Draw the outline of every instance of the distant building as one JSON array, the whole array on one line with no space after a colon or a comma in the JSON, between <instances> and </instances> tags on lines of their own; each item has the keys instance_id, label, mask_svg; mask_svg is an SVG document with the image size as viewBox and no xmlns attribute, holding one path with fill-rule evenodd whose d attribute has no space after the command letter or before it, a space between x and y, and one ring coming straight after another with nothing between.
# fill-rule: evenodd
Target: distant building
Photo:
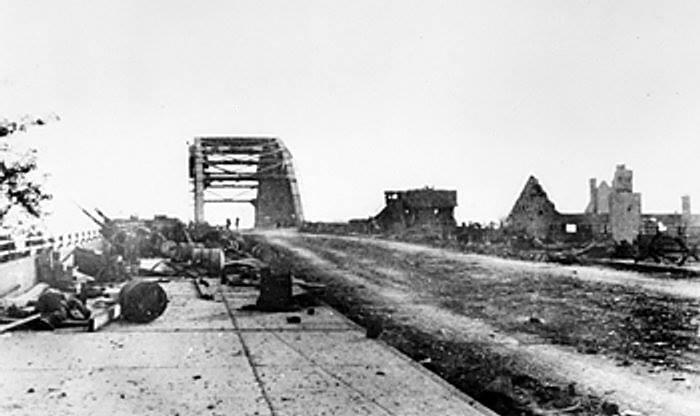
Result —
<instances>
[{"instance_id":1,"label":"distant building","mask_svg":"<svg viewBox=\"0 0 700 416\"><path fill-rule=\"evenodd\" d=\"M691 213L689 196L682 196L682 213L642 214L641 194L633 191L633 172L624 165L617 165L611 187L604 180L598 186L595 178L590 179L589 184L590 200L584 212L579 214L560 213L557 209L535 177L530 177L506 220L505 225L509 230L522 233L544 240L579 240L608 239L631 242L640 234L652 234L662 231L675 236L700 236L700 216Z\"/></svg>"},{"instance_id":2,"label":"distant building","mask_svg":"<svg viewBox=\"0 0 700 416\"><path fill-rule=\"evenodd\" d=\"M457 225L454 216L454 209L457 205L457 191L439 190L428 188L402 191L385 191L385 201L386 205L383 209L374 219L377 225L384 231L400 231L413 227L424 227L442 230L447 229L452 229Z\"/></svg>"},{"instance_id":3,"label":"distant building","mask_svg":"<svg viewBox=\"0 0 700 416\"><path fill-rule=\"evenodd\" d=\"M506 220L505 224L508 228L517 232L521 232L537 238L544 239L550 235L552 227L561 222L561 215L556 209L555 205L551 201L539 182L534 176L530 176Z\"/></svg>"}]
</instances>

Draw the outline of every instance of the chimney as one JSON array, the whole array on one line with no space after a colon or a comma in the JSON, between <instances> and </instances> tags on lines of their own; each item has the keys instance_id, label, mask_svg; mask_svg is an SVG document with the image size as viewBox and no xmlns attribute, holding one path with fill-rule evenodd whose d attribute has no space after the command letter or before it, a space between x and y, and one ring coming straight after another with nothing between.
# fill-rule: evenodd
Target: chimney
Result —
<instances>
[{"instance_id":1,"label":"chimney","mask_svg":"<svg viewBox=\"0 0 700 416\"><path fill-rule=\"evenodd\" d=\"M589 178L590 194L590 200L591 212L596 215L599 211L598 202L598 193L597 182L596 178Z\"/></svg>"},{"instance_id":2,"label":"chimney","mask_svg":"<svg viewBox=\"0 0 700 416\"><path fill-rule=\"evenodd\" d=\"M681 197L682 203L682 215L684 219L689 219L691 216L691 204L690 197L689 195L685 195Z\"/></svg>"},{"instance_id":3,"label":"chimney","mask_svg":"<svg viewBox=\"0 0 700 416\"><path fill-rule=\"evenodd\" d=\"M625 164L621 164L616 166L616 170L614 174L613 183L613 188L614 192L633 192L633 171L626 168Z\"/></svg>"}]
</instances>

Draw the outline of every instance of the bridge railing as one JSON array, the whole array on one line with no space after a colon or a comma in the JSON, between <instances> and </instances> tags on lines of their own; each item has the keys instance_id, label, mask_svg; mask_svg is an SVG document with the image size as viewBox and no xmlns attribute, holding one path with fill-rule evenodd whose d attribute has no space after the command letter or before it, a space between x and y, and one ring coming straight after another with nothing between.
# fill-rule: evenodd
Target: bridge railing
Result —
<instances>
[{"instance_id":1,"label":"bridge railing","mask_svg":"<svg viewBox=\"0 0 700 416\"><path fill-rule=\"evenodd\" d=\"M8 262L15 259L27 257L49 249L61 249L73 247L97 240L101 238L99 230L94 229L77 232L69 233L56 236L34 236L18 239L13 239L10 237L0 237L0 263Z\"/></svg>"}]
</instances>

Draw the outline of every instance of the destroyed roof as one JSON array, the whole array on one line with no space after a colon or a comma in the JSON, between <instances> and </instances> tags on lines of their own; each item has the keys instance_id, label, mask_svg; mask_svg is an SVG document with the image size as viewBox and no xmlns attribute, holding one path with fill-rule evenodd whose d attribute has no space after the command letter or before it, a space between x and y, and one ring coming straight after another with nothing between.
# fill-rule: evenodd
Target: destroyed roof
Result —
<instances>
[{"instance_id":1,"label":"destroyed roof","mask_svg":"<svg viewBox=\"0 0 700 416\"><path fill-rule=\"evenodd\" d=\"M384 195L396 194L401 201L407 206L415 208L454 208L457 204L457 192L452 190L438 190L430 188L425 188L423 189L415 189L403 191L386 191Z\"/></svg>"},{"instance_id":2,"label":"destroyed roof","mask_svg":"<svg viewBox=\"0 0 700 416\"><path fill-rule=\"evenodd\" d=\"M553 202L549 199L547 194L536 178L531 175L525 185L520 195L516 201L509 215L510 218L515 214L522 212L527 212L534 209L543 214L552 215L550 214L559 215Z\"/></svg>"}]
</instances>

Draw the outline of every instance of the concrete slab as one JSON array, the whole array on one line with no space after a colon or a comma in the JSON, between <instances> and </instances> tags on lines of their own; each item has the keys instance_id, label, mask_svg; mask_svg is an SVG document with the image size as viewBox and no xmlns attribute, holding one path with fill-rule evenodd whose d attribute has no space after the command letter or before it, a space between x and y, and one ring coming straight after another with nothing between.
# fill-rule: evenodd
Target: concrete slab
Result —
<instances>
[{"instance_id":1,"label":"concrete slab","mask_svg":"<svg viewBox=\"0 0 700 416\"><path fill-rule=\"evenodd\" d=\"M84 370L4 371L0 377L0 415L83 415L87 416L106 415L120 416L151 415L272 415L254 380L249 367L234 371L230 368L198 369L150 368L128 369L121 368ZM248 374L238 373L247 369Z\"/></svg>"},{"instance_id":2,"label":"concrete slab","mask_svg":"<svg viewBox=\"0 0 700 416\"><path fill-rule=\"evenodd\" d=\"M28 369L65 370L100 368L165 368L169 367L190 368L216 368L228 365L237 368L247 366L247 360L243 356L239 338L234 332L221 332L165 333L151 332L125 333L104 331L95 333L66 333L62 334L47 332L42 333L18 332L0 342L2 349L0 356L0 371Z\"/></svg>"},{"instance_id":3,"label":"concrete slab","mask_svg":"<svg viewBox=\"0 0 700 416\"><path fill-rule=\"evenodd\" d=\"M310 363L317 365L336 365L341 363L347 366L379 365L395 359L395 355L390 352L380 344L368 339L358 331L332 332L315 332L247 332L242 334L244 341L250 350L253 363L259 366L274 365L296 367Z\"/></svg>"},{"instance_id":4,"label":"concrete slab","mask_svg":"<svg viewBox=\"0 0 700 416\"><path fill-rule=\"evenodd\" d=\"M429 377L422 372L409 369L405 363L393 361L390 365L372 366L341 366L329 367L335 377L347 385L352 386L365 397L369 399L396 415L411 415L420 416L429 414L444 415L483 415L475 410L472 401L455 400L455 393Z\"/></svg>"},{"instance_id":5,"label":"concrete slab","mask_svg":"<svg viewBox=\"0 0 700 416\"><path fill-rule=\"evenodd\" d=\"M335 389L353 392L352 403L360 408L355 414L360 414L367 409L374 409L372 414L413 415L437 414L444 415L484 415L479 411L475 411L472 400L458 400L452 389L428 375L426 371L382 344L366 338L357 331L336 333L309 332L297 333L284 332L274 333L243 333L244 341L251 351L252 360L261 375L264 386L271 398L292 396L294 401L306 402L307 406L319 399L318 395L328 394L339 397Z\"/></svg>"},{"instance_id":6,"label":"concrete slab","mask_svg":"<svg viewBox=\"0 0 700 416\"><path fill-rule=\"evenodd\" d=\"M267 314L262 314L255 312L236 311L236 317L239 329L244 330L262 330L299 331L299 330L318 331L351 330L356 328L352 323L348 321L337 312L328 307L313 307L313 315L310 315L307 308L294 312ZM297 317L302 321L297 324L287 322L287 317Z\"/></svg>"},{"instance_id":7,"label":"concrete slab","mask_svg":"<svg viewBox=\"0 0 700 416\"><path fill-rule=\"evenodd\" d=\"M400 353L380 342L366 338L364 330L327 306L314 307L315 315L306 315L304 310L296 312L262 314L248 311L233 311L243 342L249 350L251 363L255 367L275 414L288 415L320 414L377 415L476 415L493 414ZM293 314L302 318L302 324L288 324L285 319ZM225 299L246 299L239 295L234 298L227 293Z\"/></svg>"},{"instance_id":8,"label":"concrete slab","mask_svg":"<svg viewBox=\"0 0 700 416\"><path fill-rule=\"evenodd\" d=\"M404 366L327 366L323 370L307 365L298 367L290 367L266 366L259 369L259 373L276 414L300 415L304 414L393 415L482 415L470 403L456 399L454 393L417 372L408 375ZM307 408L307 413L301 411Z\"/></svg>"},{"instance_id":9,"label":"concrete slab","mask_svg":"<svg viewBox=\"0 0 700 416\"><path fill-rule=\"evenodd\" d=\"M331 375L312 366L298 367L267 367L259 369L259 374L276 415L393 415L389 411L385 410L381 406L350 386L336 379Z\"/></svg>"}]
</instances>

